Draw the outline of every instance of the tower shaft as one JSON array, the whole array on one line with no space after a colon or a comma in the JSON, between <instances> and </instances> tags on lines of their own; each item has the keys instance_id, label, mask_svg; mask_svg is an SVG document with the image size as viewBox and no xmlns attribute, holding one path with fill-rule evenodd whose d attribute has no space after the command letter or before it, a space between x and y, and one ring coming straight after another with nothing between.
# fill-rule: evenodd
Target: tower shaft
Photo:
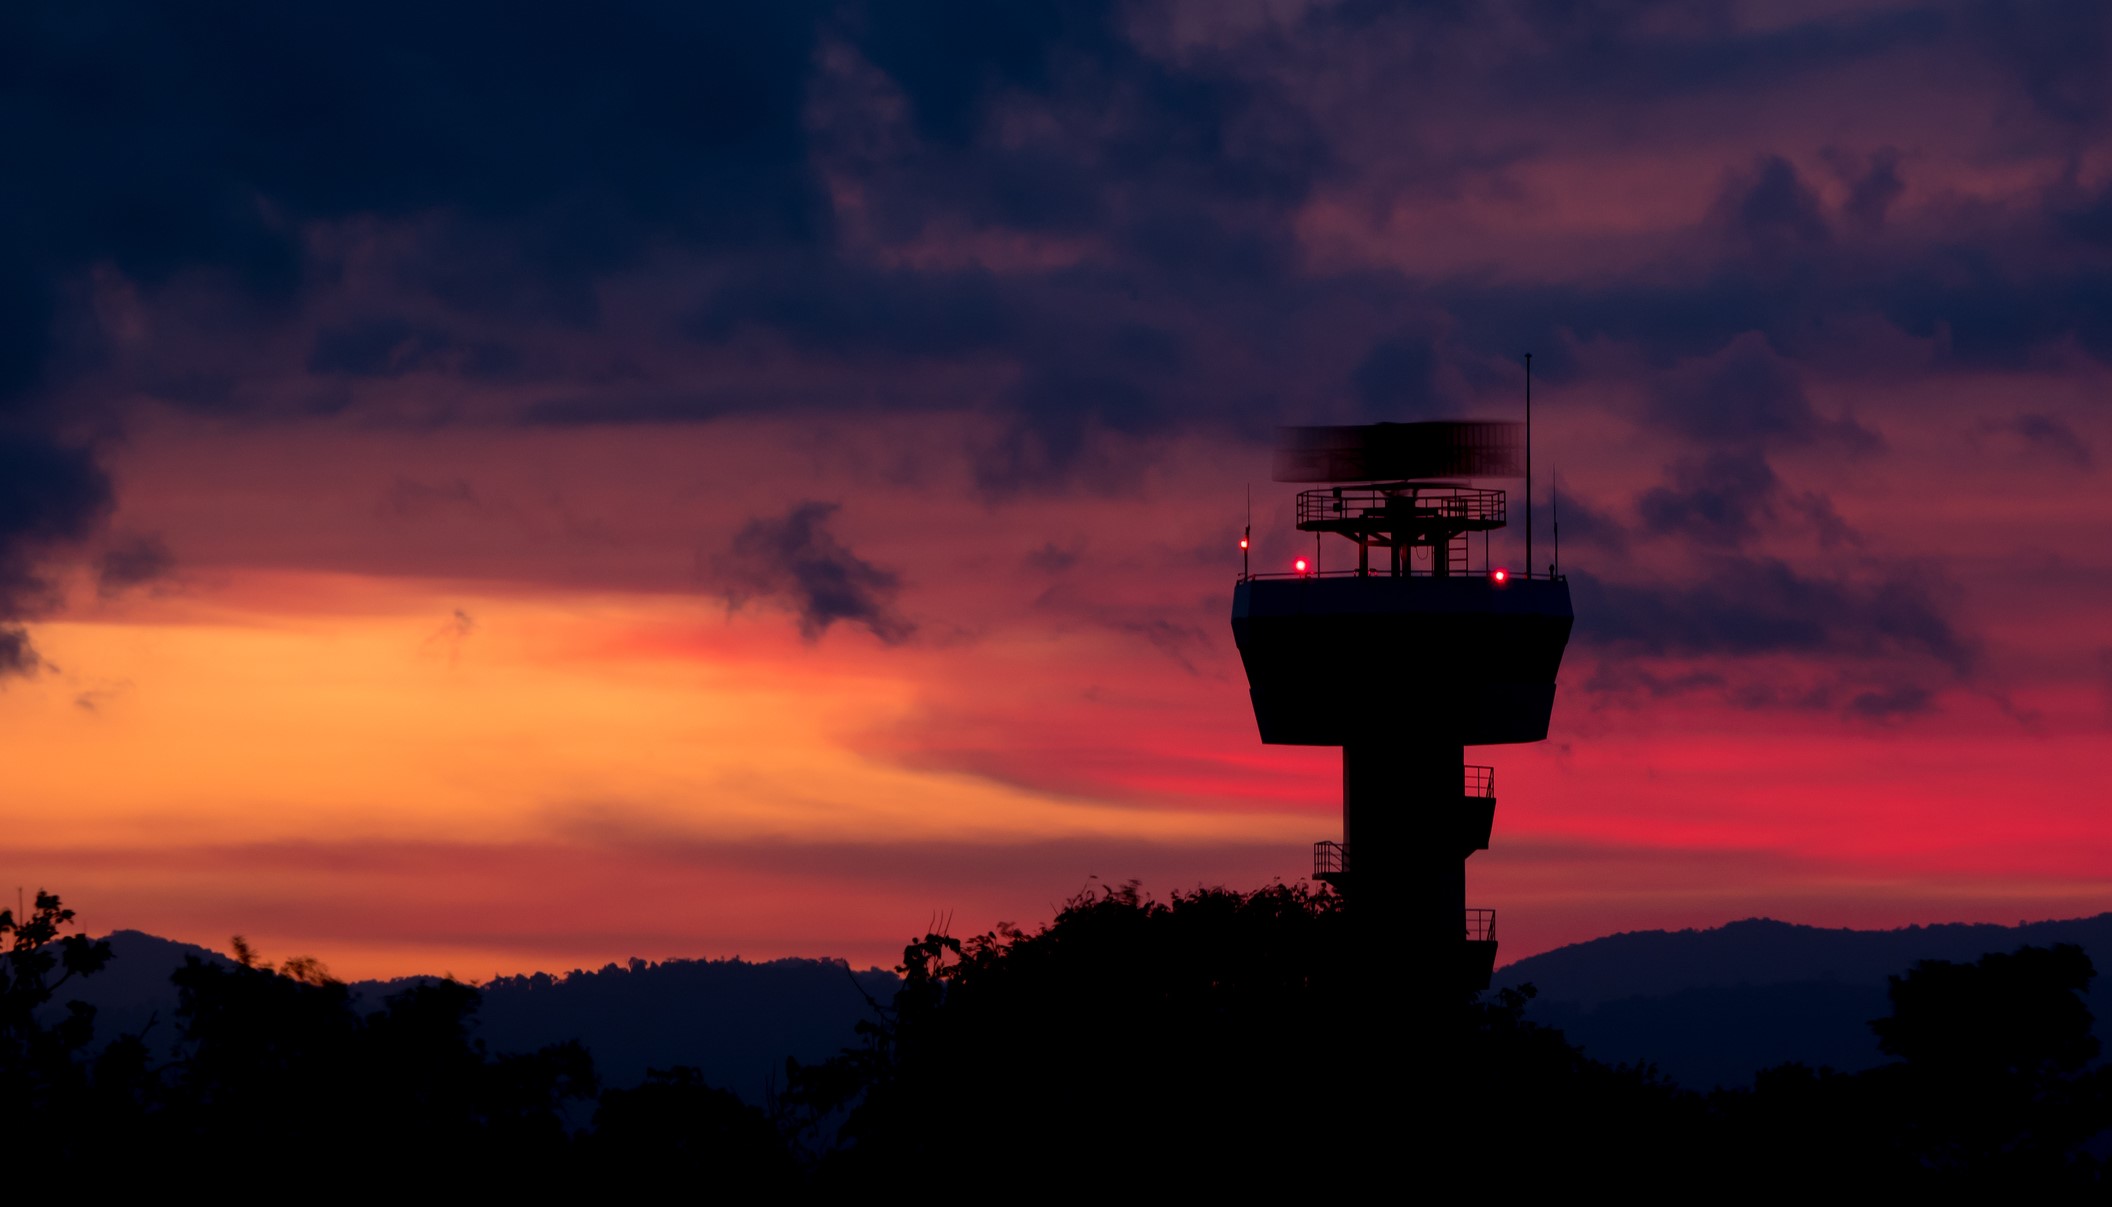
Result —
<instances>
[{"instance_id":1,"label":"tower shaft","mask_svg":"<svg viewBox=\"0 0 2112 1207\"><path fill-rule=\"evenodd\" d=\"M1343 834L1351 865L1344 887L1353 905L1379 932L1395 936L1397 946L1450 970L1462 937L1466 898L1465 867L1458 836L1463 756L1462 745L1425 739L1364 739L1343 745Z\"/></svg>"}]
</instances>

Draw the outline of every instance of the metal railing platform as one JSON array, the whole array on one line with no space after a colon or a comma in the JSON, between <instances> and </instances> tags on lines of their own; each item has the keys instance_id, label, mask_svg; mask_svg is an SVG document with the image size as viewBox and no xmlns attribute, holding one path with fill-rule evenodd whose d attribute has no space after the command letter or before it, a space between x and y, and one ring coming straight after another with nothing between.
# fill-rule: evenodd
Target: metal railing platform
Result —
<instances>
[{"instance_id":1,"label":"metal railing platform","mask_svg":"<svg viewBox=\"0 0 2112 1207\"><path fill-rule=\"evenodd\" d=\"M1302 491L1297 497L1296 525L1302 530L1338 532L1354 536L1367 536L1377 544L1414 540L1413 533L1424 538L1414 543L1428 543L1428 534L1489 530L1506 526L1507 498L1503 490L1462 486L1402 483L1336 487Z\"/></svg>"},{"instance_id":2,"label":"metal railing platform","mask_svg":"<svg viewBox=\"0 0 2112 1207\"><path fill-rule=\"evenodd\" d=\"M1464 911L1465 929L1464 939L1471 942L1488 942L1492 943L1496 941L1496 911L1492 909L1481 909L1469 908Z\"/></svg>"},{"instance_id":3,"label":"metal railing platform","mask_svg":"<svg viewBox=\"0 0 2112 1207\"><path fill-rule=\"evenodd\" d=\"M1348 873L1348 849L1341 843L1325 840L1314 843L1312 879L1334 884Z\"/></svg>"}]
</instances>

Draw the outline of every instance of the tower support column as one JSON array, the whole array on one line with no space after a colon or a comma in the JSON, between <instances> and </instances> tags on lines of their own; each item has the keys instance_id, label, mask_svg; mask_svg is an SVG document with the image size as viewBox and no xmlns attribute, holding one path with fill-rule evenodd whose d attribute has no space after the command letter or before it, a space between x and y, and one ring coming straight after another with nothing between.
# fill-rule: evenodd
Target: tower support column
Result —
<instances>
[{"instance_id":1,"label":"tower support column","mask_svg":"<svg viewBox=\"0 0 2112 1207\"><path fill-rule=\"evenodd\" d=\"M1404 954L1423 975L1452 981L1460 965L1465 899L1465 862L1458 848L1464 748L1460 743L1395 737L1355 739L1343 746L1343 829L1350 867L1349 893L1371 934Z\"/></svg>"},{"instance_id":2,"label":"tower support column","mask_svg":"<svg viewBox=\"0 0 2112 1207\"><path fill-rule=\"evenodd\" d=\"M1358 1060L1375 1102L1413 1082L1449 1101L1460 1082L1456 1033L1467 986L1461 982L1466 864L1458 843L1464 746L1457 743L1391 735L1350 741L1343 746L1343 831L1349 872L1345 884L1364 977L1354 1029ZM1447 1151L1444 1118L1436 1128L1415 1127L1390 1111L1370 1115L1372 1151L1410 1151L1435 1162Z\"/></svg>"}]
</instances>

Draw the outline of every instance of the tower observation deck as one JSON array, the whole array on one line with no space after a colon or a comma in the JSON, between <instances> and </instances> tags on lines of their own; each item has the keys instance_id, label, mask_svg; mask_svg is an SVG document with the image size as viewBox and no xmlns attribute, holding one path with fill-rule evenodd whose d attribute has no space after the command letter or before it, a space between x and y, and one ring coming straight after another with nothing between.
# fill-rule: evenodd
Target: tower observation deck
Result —
<instances>
[{"instance_id":1,"label":"tower observation deck","mask_svg":"<svg viewBox=\"0 0 2112 1207\"><path fill-rule=\"evenodd\" d=\"M1495 913L1465 908L1465 859L1489 845L1496 801L1494 768L1465 764L1465 747L1541 741L1547 737L1558 669L1574 620L1566 579L1490 563L1488 534L1508 523L1506 493L1475 482L1523 476L1523 425L1505 422L1444 422L1285 429L1280 435L1274 477L1288 483L1325 483L1298 494L1297 528L1349 543L1353 565L1322 570L1319 550L1288 574L1243 574L1235 589L1231 621L1263 743L1343 748L1343 834L1315 847L1315 877L1337 886L1353 912L1398 938L1436 977L1469 989L1487 988L1496 956Z\"/></svg>"}]
</instances>

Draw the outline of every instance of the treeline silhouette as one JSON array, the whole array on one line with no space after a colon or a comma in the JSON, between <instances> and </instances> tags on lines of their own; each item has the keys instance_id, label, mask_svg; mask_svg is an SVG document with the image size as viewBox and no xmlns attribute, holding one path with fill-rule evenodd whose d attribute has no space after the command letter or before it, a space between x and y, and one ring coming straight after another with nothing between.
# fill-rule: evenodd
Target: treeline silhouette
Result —
<instances>
[{"instance_id":1,"label":"treeline silhouette","mask_svg":"<svg viewBox=\"0 0 2112 1207\"><path fill-rule=\"evenodd\" d=\"M1891 1015L1872 1024L1891 1063L1853 1075L1789 1065L1763 1071L1750 1089L1686 1092L1644 1066L1607 1066L1525 1017L1530 987L1474 998L1444 995L1329 891L1284 884L1248 892L1208 888L1153 901L1132 885L1083 892L1046 925L963 938L931 933L906 947L899 992L874 1006L856 1045L825 1061L788 1064L780 1090L756 1107L683 1068L657 1070L639 1086L604 1087L580 1044L493 1053L477 1037L478 989L449 981L417 983L369 1007L309 959L267 963L238 942L232 965L193 960L177 971L175 1016L98 1043L92 1008L65 1005L68 986L109 963L109 946L65 932L74 913L43 891L24 918L0 910L0 1124L14 1152L95 1181L164 1176L209 1160L296 1188L344 1177L545 1189L675 1178L706 1192L926 1190L947 1195L1170 1192L1331 1193L1395 1187L1509 1191L1594 1187L1648 1193L2079 1191L2102 1187L2112 1146L2112 1074L2101 1061L2083 996L2095 972L2079 947L2028 947L1967 962L1923 961L1890 982Z\"/></svg>"}]
</instances>

